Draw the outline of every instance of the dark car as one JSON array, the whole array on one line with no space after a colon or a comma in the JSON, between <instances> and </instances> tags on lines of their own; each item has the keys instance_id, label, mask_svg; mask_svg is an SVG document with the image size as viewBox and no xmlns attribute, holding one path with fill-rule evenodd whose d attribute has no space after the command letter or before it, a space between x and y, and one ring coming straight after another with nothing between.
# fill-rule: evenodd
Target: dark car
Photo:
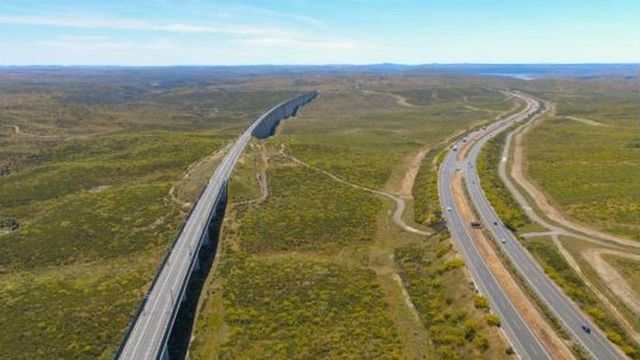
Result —
<instances>
[{"instance_id":1,"label":"dark car","mask_svg":"<svg viewBox=\"0 0 640 360\"><path fill-rule=\"evenodd\" d=\"M591 329L590 327L586 325L582 325L581 327L583 331L584 331L589 334L591 333Z\"/></svg>"}]
</instances>

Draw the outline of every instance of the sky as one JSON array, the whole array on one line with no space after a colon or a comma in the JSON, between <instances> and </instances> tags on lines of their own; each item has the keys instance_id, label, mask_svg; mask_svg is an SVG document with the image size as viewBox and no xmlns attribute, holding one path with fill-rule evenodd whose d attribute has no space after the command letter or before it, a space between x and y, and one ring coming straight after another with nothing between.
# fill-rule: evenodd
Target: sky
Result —
<instances>
[{"instance_id":1,"label":"sky","mask_svg":"<svg viewBox=\"0 0 640 360\"><path fill-rule=\"evenodd\" d=\"M298 0L251 1L181 0L104 0L18 0L14 1L0 0L0 65L244 65L267 64L367 64L388 62L410 64L441 63L591 63L638 62L640 58L640 0Z\"/></svg>"}]
</instances>

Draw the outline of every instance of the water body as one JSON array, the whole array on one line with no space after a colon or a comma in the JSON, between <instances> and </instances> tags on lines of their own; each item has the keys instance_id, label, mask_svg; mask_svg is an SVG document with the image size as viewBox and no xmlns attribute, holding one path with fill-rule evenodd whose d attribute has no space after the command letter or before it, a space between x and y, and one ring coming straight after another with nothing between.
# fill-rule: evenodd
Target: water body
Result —
<instances>
[{"instance_id":1,"label":"water body","mask_svg":"<svg viewBox=\"0 0 640 360\"><path fill-rule=\"evenodd\" d=\"M516 79L527 80L533 80L537 77L533 74L531 74L525 73L527 74L521 73L480 73L480 75L481 75L502 76L516 78Z\"/></svg>"}]
</instances>

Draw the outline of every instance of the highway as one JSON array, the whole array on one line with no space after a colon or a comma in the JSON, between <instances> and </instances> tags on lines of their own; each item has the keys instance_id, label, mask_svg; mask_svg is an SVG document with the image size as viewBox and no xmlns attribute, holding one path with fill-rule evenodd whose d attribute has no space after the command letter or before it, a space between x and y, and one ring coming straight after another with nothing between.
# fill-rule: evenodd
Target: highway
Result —
<instances>
[{"instance_id":1,"label":"highway","mask_svg":"<svg viewBox=\"0 0 640 360\"><path fill-rule=\"evenodd\" d=\"M540 103L536 99L518 92L507 93L526 102L526 107L519 112L497 121L484 129L475 131L468 135L466 139L476 139L463 159L458 159L456 148L461 148L466 144L460 140L448 153L442 163L439 172L439 191L441 203L448 227L463 255L479 291L491 301L493 311L501 317L504 330L519 355L524 359L551 359L550 355L518 313L490 270L470 236L471 226L464 221L456 205L451 185L451 181L456 172L460 172L465 181L470 200L479 216L479 220L497 241L516 269L541 300L554 314L568 331L594 359L622 359L626 358L578 308L544 272L511 231L505 227L484 195L475 165L481 148L489 139L507 128L514 123L529 120L540 107ZM583 330L582 325L590 327L590 334Z\"/></svg>"},{"instance_id":2,"label":"highway","mask_svg":"<svg viewBox=\"0 0 640 360\"><path fill-rule=\"evenodd\" d=\"M131 326L116 357L120 359L156 359L166 355L166 341L174 322L177 311L190 275L197 262L197 253L202 243L209 236L208 227L217 204L235 165L249 141L255 129L267 121L276 122L293 114L297 108L305 104L315 97L316 92L311 92L293 98L278 104L257 119L239 136L213 174L195 205L157 275L143 303L139 314Z\"/></svg>"}]
</instances>

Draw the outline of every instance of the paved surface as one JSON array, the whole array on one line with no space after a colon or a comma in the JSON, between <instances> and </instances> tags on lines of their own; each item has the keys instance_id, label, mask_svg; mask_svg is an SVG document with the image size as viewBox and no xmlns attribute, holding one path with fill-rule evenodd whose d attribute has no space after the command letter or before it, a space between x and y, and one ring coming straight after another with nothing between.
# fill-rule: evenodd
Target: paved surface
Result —
<instances>
[{"instance_id":1,"label":"paved surface","mask_svg":"<svg viewBox=\"0 0 640 360\"><path fill-rule=\"evenodd\" d=\"M273 117L274 110L286 102L283 102L270 110L252 123L234 143L214 173L186 222L176 242L147 295L139 317L135 321L119 355L119 359L155 359L161 356L166 337L173 324L179 303L190 274L196 262L196 255L201 243L208 234L207 227L233 168L251 138L253 130L266 118Z\"/></svg>"},{"instance_id":2,"label":"paved surface","mask_svg":"<svg viewBox=\"0 0 640 360\"><path fill-rule=\"evenodd\" d=\"M475 165L478 154L483 146L491 137L507 128L513 123L528 119L540 106L539 101L520 93L510 93L526 101L527 106L524 110L473 133L469 137L479 136L478 140L467 153L466 158L458 162L455 151L450 151L442 163L439 176L439 189L441 201L449 229L461 248L473 277L481 292L491 300L493 310L500 315L504 329L518 354L525 359L548 359L550 356L517 312L494 277L469 236L470 224L464 223L456 207L450 185L451 177L459 170L465 178L470 199L479 215L479 219L497 240L512 263L538 296L557 317L572 336L596 359L625 359L624 355L611 343L605 337L577 307L546 275L527 251L503 224L485 197L481 188ZM581 329L582 324L592 328L590 335ZM456 147L461 147L461 141ZM449 206L452 211L446 211Z\"/></svg>"}]
</instances>

